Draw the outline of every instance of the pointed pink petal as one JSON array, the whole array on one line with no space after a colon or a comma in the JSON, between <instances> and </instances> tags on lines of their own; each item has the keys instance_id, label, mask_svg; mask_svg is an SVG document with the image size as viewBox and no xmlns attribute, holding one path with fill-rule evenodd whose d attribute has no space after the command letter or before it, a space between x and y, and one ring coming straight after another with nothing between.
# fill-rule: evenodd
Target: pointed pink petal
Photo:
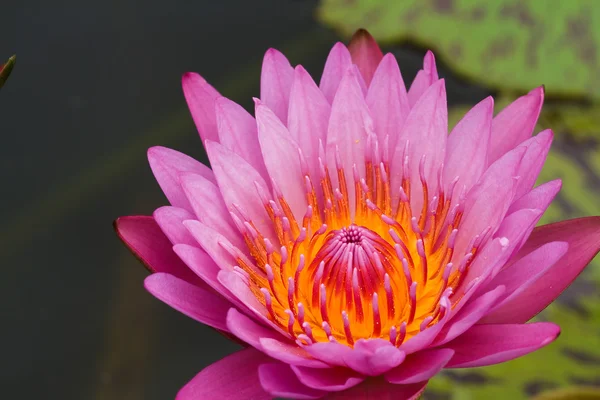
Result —
<instances>
[{"instance_id":1,"label":"pointed pink petal","mask_svg":"<svg viewBox=\"0 0 600 400\"><path fill-rule=\"evenodd\" d=\"M368 87L379 64L383 57L381 50L373 37L364 29L359 29L353 36L348 47L353 63L356 64Z\"/></svg>"},{"instance_id":2,"label":"pointed pink petal","mask_svg":"<svg viewBox=\"0 0 600 400\"><path fill-rule=\"evenodd\" d=\"M518 252L533 230L543 215L544 210L534 209L520 209L505 217L495 235L497 237L506 237L509 241L507 260L512 256ZM500 270L495 270L492 274L491 278L497 274Z\"/></svg>"},{"instance_id":3,"label":"pointed pink petal","mask_svg":"<svg viewBox=\"0 0 600 400\"><path fill-rule=\"evenodd\" d=\"M260 92L261 100L283 121L287 121L290 92L293 80L294 69L283 54L276 50L271 48L266 53L263 60L261 75L261 85Z\"/></svg>"},{"instance_id":4,"label":"pointed pink petal","mask_svg":"<svg viewBox=\"0 0 600 400\"><path fill-rule=\"evenodd\" d=\"M273 358L283 362L287 364L313 368L330 368L330 365L327 364L314 358L303 349L294 344L290 344L280 340L264 337L259 340L262 351L264 352Z\"/></svg>"},{"instance_id":5,"label":"pointed pink petal","mask_svg":"<svg viewBox=\"0 0 600 400\"><path fill-rule=\"evenodd\" d=\"M449 135L444 166L444 189L448 190L456 177L458 177L457 188L465 187L467 191L477 183L487 167L487 150L490 135L494 101L492 97L488 97L471 109L459 122Z\"/></svg>"},{"instance_id":6,"label":"pointed pink petal","mask_svg":"<svg viewBox=\"0 0 600 400\"><path fill-rule=\"evenodd\" d=\"M290 366L301 383L313 389L328 391L340 391L348 389L360 383L364 380L363 376L345 368L335 368L319 369L296 366Z\"/></svg>"},{"instance_id":7,"label":"pointed pink petal","mask_svg":"<svg viewBox=\"0 0 600 400\"><path fill-rule=\"evenodd\" d=\"M221 95L197 73L185 73L182 78L182 84L185 97L193 119L203 142L206 140L218 141L218 137L214 107L216 98Z\"/></svg>"},{"instance_id":8,"label":"pointed pink petal","mask_svg":"<svg viewBox=\"0 0 600 400\"><path fill-rule=\"evenodd\" d=\"M325 97L332 104L340 82L340 81L352 64L351 56L344 44L339 42L334 45L327 58L319 86Z\"/></svg>"},{"instance_id":9,"label":"pointed pink petal","mask_svg":"<svg viewBox=\"0 0 600 400\"><path fill-rule=\"evenodd\" d=\"M360 176L364 176L365 154L365 144L368 135L373 135L373 123L357 80L357 76L354 68L349 68L345 73L333 102L327 136L326 151L328 169L333 181L334 189L339 187L335 178L337 174L336 159L336 152L339 151L340 161L345 174L351 217L354 216L355 202L354 198L355 194L353 172L353 165L357 165Z\"/></svg>"},{"instance_id":10,"label":"pointed pink petal","mask_svg":"<svg viewBox=\"0 0 600 400\"><path fill-rule=\"evenodd\" d=\"M431 345L449 321L452 313L447 311L441 320L410 338L398 348L403 351L408 355L426 348ZM447 310L451 309L450 302L447 298L445 303L443 303L444 299L440 303L445 305Z\"/></svg>"},{"instance_id":11,"label":"pointed pink petal","mask_svg":"<svg viewBox=\"0 0 600 400\"><path fill-rule=\"evenodd\" d=\"M555 265L558 260L564 256L568 249L568 244L564 242L551 242L543 245L517 261L506 266L493 280L490 284L491 287L498 285L504 285L507 289L502 299L486 317L481 322L494 324L503 323L510 323L515 320L519 320L521 315L521 303L535 302L535 299L528 298L527 294L522 295L533 284L551 268ZM518 302L513 302L514 299L518 299ZM536 295L534 292L529 295Z\"/></svg>"},{"instance_id":12,"label":"pointed pink petal","mask_svg":"<svg viewBox=\"0 0 600 400\"><path fill-rule=\"evenodd\" d=\"M148 149L148 160L155 177L164 193L171 205L193 211L181 187L179 180L179 172L193 172L198 174L215 183L215 178L213 173L208 167L188 156L171 149L157 146Z\"/></svg>"},{"instance_id":13,"label":"pointed pink petal","mask_svg":"<svg viewBox=\"0 0 600 400\"><path fill-rule=\"evenodd\" d=\"M219 142L224 146L240 156L250 164L264 179L268 178L263 160L261 156L257 133L257 128L255 119L241 106L225 97L221 97L216 100L215 108L219 138Z\"/></svg>"},{"instance_id":14,"label":"pointed pink petal","mask_svg":"<svg viewBox=\"0 0 600 400\"><path fill-rule=\"evenodd\" d=\"M533 90L526 95L519 98L512 103L499 113L494 119L492 123L492 130L488 158L488 162L491 164L507 152L520 144L531 136L541 110L544 98L544 90L542 86Z\"/></svg>"},{"instance_id":15,"label":"pointed pink petal","mask_svg":"<svg viewBox=\"0 0 600 400\"><path fill-rule=\"evenodd\" d=\"M388 53L384 57L376 71L369 87L366 101L373 118L374 126L380 146L384 144L387 136L389 150L393 152L402 130L403 125L410 111L406 90L397 61L393 54ZM390 155L386 155L387 160Z\"/></svg>"},{"instance_id":16,"label":"pointed pink petal","mask_svg":"<svg viewBox=\"0 0 600 400\"><path fill-rule=\"evenodd\" d=\"M278 188L291 209L297 221L301 222L303 217L307 210L307 204L300 163L298 147L285 126L268 107L258 102L255 110L258 127L260 146L268 173L274 184Z\"/></svg>"},{"instance_id":17,"label":"pointed pink petal","mask_svg":"<svg viewBox=\"0 0 600 400\"><path fill-rule=\"evenodd\" d=\"M260 365L259 370L259 376L260 382L265 391L269 393L273 396L282 397L289 397L295 399L316 399L320 398L328 392L316 390L303 385L293 372L290 366L279 363L272 363Z\"/></svg>"},{"instance_id":18,"label":"pointed pink petal","mask_svg":"<svg viewBox=\"0 0 600 400\"><path fill-rule=\"evenodd\" d=\"M519 260L545 244L556 241L568 242L568 252L539 278L509 302L503 305L504 310L512 309L515 314L510 316L510 323L519 323L526 322L541 311L553 301L564 289L568 287L600 250L600 217L588 217L558 222L538 227L533 232L519 253L515 256L515 260Z\"/></svg>"},{"instance_id":19,"label":"pointed pink petal","mask_svg":"<svg viewBox=\"0 0 600 400\"><path fill-rule=\"evenodd\" d=\"M198 286L204 286L203 282L194 275L172 250L172 244L162 231L152 216L128 216L118 218L115 222L115 229L119 237L124 243L145 266L152 272L166 272Z\"/></svg>"},{"instance_id":20,"label":"pointed pink petal","mask_svg":"<svg viewBox=\"0 0 600 400\"><path fill-rule=\"evenodd\" d=\"M397 142L391 167L391 187L396 188L400 187L402 179L405 146L408 140L408 165L411 188L411 204L413 215L420 215L423 202L423 189L419 173L421 160L425 155L424 170L424 176L428 186L429 193L435 193L437 189L438 171L444 160L448 127L446 95L444 80L440 80L429 87L412 109L406 120L401 134L402 140Z\"/></svg>"},{"instance_id":21,"label":"pointed pink petal","mask_svg":"<svg viewBox=\"0 0 600 400\"><path fill-rule=\"evenodd\" d=\"M223 399L240 400L271 400L271 396L265 392L259 382L258 369L261 364L269 362L269 358L254 348L246 348L230 355L205 368L180 390L175 400Z\"/></svg>"},{"instance_id":22,"label":"pointed pink petal","mask_svg":"<svg viewBox=\"0 0 600 400\"><path fill-rule=\"evenodd\" d=\"M517 174L520 178L517 184L515 198L520 198L532 189L536 181L545 161L553 139L553 135L552 131L548 129L525 141L520 146L527 148Z\"/></svg>"},{"instance_id":23,"label":"pointed pink petal","mask_svg":"<svg viewBox=\"0 0 600 400\"><path fill-rule=\"evenodd\" d=\"M426 92L429 87L439 79L436 67L434 54L429 50L424 57L424 68L418 72L408 92L408 98L410 106L414 106L422 95Z\"/></svg>"},{"instance_id":24,"label":"pointed pink petal","mask_svg":"<svg viewBox=\"0 0 600 400\"><path fill-rule=\"evenodd\" d=\"M508 211L508 215L520 209L538 209L544 211L546 210L556 195L560 190L562 185L562 181L559 179L542 184L531 191L517 200L513 202Z\"/></svg>"},{"instance_id":25,"label":"pointed pink petal","mask_svg":"<svg viewBox=\"0 0 600 400\"><path fill-rule=\"evenodd\" d=\"M397 385L386 382L382 377L368 379L361 384L342 392L336 392L332 393L325 398L329 400L415 400L419 398L425 389L427 381L414 384L402 385Z\"/></svg>"},{"instance_id":26,"label":"pointed pink petal","mask_svg":"<svg viewBox=\"0 0 600 400\"><path fill-rule=\"evenodd\" d=\"M319 155L319 141L326 144L326 136L331 110L331 106L308 73L301 65L295 68L294 80L291 91L289 112L287 124L290 134L302 150L305 159L308 165L311 178L316 184L320 176L318 159Z\"/></svg>"},{"instance_id":27,"label":"pointed pink petal","mask_svg":"<svg viewBox=\"0 0 600 400\"><path fill-rule=\"evenodd\" d=\"M403 364L391 371L385 374L385 379L389 382L395 384L410 384L417 383L429 380L439 372L447 364L454 354L454 351L450 349L429 349L413 354L408 357Z\"/></svg>"},{"instance_id":28,"label":"pointed pink petal","mask_svg":"<svg viewBox=\"0 0 600 400\"><path fill-rule=\"evenodd\" d=\"M202 323L222 331L228 332L225 316L232 304L216 293L198 287L176 277L166 273L155 273L146 278L144 282L145 288L153 295L173 308L194 319Z\"/></svg>"},{"instance_id":29,"label":"pointed pink petal","mask_svg":"<svg viewBox=\"0 0 600 400\"><path fill-rule=\"evenodd\" d=\"M453 341L449 343L444 347L454 350L455 354L446 367L453 368L476 367L496 364L514 359L534 351L554 341L560 333L560 328L553 323L539 322L541 323L505 325L476 325Z\"/></svg>"},{"instance_id":30,"label":"pointed pink petal","mask_svg":"<svg viewBox=\"0 0 600 400\"><path fill-rule=\"evenodd\" d=\"M163 206L154 211L153 216L156 222L172 244L178 244L197 245L197 243L183 224L183 221L196 218L192 213L184 209L170 206Z\"/></svg>"}]
</instances>

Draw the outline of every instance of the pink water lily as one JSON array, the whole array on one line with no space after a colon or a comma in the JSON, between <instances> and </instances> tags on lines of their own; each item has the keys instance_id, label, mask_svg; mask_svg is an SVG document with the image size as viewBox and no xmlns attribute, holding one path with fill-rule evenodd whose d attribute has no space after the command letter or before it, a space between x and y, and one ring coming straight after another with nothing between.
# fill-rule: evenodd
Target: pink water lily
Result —
<instances>
[{"instance_id":1,"label":"pink water lily","mask_svg":"<svg viewBox=\"0 0 600 400\"><path fill-rule=\"evenodd\" d=\"M126 216L115 221L119 236L153 273L144 284L153 295L185 314L247 345L203 370L178 392L178 399L371 398L411 399L420 395L429 380L442 369L481 366L507 361L539 349L556 339L561 329L551 322L526 323L554 300L577 276L600 249L600 217L583 218L534 227L562 185L559 179L534 187L554 135L548 130L532 135L543 101L543 88L534 89L493 117L493 98L482 99L449 134L444 79L439 79L431 52L407 92L395 57L383 54L369 34L359 30L348 48L339 42L331 50L318 86L302 66L293 67L281 53L270 48L265 55L261 78L261 99L255 99L255 117L222 95L196 73L183 76L183 90L213 169L176 151L156 146L147 152L152 170L171 205L158 208L152 216Z\"/></svg>"}]
</instances>

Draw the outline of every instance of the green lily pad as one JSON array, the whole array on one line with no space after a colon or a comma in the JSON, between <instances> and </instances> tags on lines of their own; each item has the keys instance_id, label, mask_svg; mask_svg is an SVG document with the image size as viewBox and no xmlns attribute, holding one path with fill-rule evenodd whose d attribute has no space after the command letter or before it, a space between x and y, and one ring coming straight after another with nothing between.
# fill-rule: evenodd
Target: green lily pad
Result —
<instances>
[{"instance_id":1,"label":"green lily pad","mask_svg":"<svg viewBox=\"0 0 600 400\"><path fill-rule=\"evenodd\" d=\"M595 388L583 387L579 387L575 388L571 388L559 390L549 391L535 397L534 400L600 400L600 389Z\"/></svg>"},{"instance_id":2,"label":"green lily pad","mask_svg":"<svg viewBox=\"0 0 600 400\"><path fill-rule=\"evenodd\" d=\"M492 1L478 0L322 0L318 12L320 20L332 26L348 37L358 28L367 28L378 41L385 43L410 41L431 49L455 71L487 87L527 92L531 87L545 84L548 95L600 98L600 61L598 53L600 45L600 3L595 0L548 0L542 1L500 0Z\"/></svg>"}]
</instances>

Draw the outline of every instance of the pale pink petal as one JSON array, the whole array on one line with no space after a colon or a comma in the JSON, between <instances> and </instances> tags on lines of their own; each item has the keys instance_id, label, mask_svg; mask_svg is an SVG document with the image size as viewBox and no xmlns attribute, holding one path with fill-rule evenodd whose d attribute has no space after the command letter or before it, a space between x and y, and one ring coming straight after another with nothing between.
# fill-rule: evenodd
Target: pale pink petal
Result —
<instances>
[{"instance_id":1,"label":"pale pink petal","mask_svg":"<svg viewBox=\"0 0 600 400\"><path fill-rule=\"evenodd\" d=\"M387 138L389 150L393 152L398 141L405 121L410 111L406 90L396 58L388 52L383 59L376 70L368 90L366 101L373 119L374 127L380 146L384 144ZM390 156L386 154L386 160Z\"/></svg>"},{"instance_id":2,"label":"pale pink petal","mask_svg":"<svg viewBox=\"0 0 600 400\"><path fill-rule=\"evenodd\" d=\"M381 50L373 37L364 29L359 29L353 36L349 44L348 49L351 55L352 61L358 68L368 87L379 64L383 57Z\"/></svg>"},{"instance_id":3,"label":"pale pink petal","mask_svg":"<svg viewBox=\"0 0 600 400\"><path fill-rule=\"evenodd\" d=\"M181 187L179 180L179 173L184 172L193 172L198 174L215 183L215 178L213 173L208 167L188 156L174 150L158 146L149 149L147 154L150 166L157 181L171 205L193 211Z\"/></svg>"},{"instance_id":4,"label":"pale pink petal","mask_svg":"<svg viewBox=\"0 0 600 400\"><path fill-rule=\"evenodd\" d=\"M256 116L258 127L258 134L260 146L269 175L275 187L280 191L291 210L297 221L301 222L303 217L307 210L307 204L300 163L298 146L293 140L287 129L272 111L266 105L256 102Z\"/></svg>"},{"instance_id":5,"label":"pale pink petal","mask_svg":"<svg viewBox=\"0 0 600 400\"><path fill-rule=\"evenodd\" d=\"M568 287L600 250L600 217L588 217L563 221L538 227L533 232L519 253L514 257L517 261L547 243L560 241L568 243L568 252L547 271L524 290L510 301L503 305L504 310L513 309L512 313L508 319L509 323L524 323L536 315L552 302L564 289Z\"/></svg>"},{"instance_id":6,"label":"pale pink petal","mask_svg":"<svg viewBox=\"0 0 600 400\"><path fill-rule=\"evenodd\" d=\"M423 189L420 177L420 165L424 156L424 177L430 193L435 193L437 189L438 171L444 160L448 126L446 96L444 80L440 80L431 85L412 109L406 120L401 134L402 140L397 142L391 166L391 187L396 188L400 187L403 173L408 173L411 185L411 206L413 215L420 215L423 202ZM408 171L403 171L406 142L408 140ZM394 207L397 202L397 197L393 202Z\"/></svg>"},{"instance_id":7,"label":"pale pink petal","mask_svg":"<svg viewBox=\"0 0 600 400\"><path fill-rule=\"evenodd\" d=\"M331 366L310 356L306 351L295 344L290 344L281 340L269 338L262 338L259 340L262 351L274 358L287 364L315 368L330 368Z\"/></svg>"},{"instance_id":8,"label":"pale pink petal","mask_svg":"<svg viewBox=\"0 0 600 400\"><path fill-rule=\"evenodd\" d=\"M454 351L450 349L429 349L410 355L403 364L385 374L385 379L389 382L395 384L410 384L417 383L429 380L439 372L447 364L454 354Z\"/></svg>"},{"instance_id":9,"label":"pale pink petal","mask_svg":"<svg viewBox=\"0 0 600 400\"><path fill-rule=\"evenodd\" d=\"M301 383L289 365L278 363L271 363L269 364L264 364L259 367L259 375L260 383L265 391L269 392L272 396L285 397L296 399L316 399L320 398L328 392L310 388Z\"/></svg>"},{"instance_id":10,"label":"pale pink petal","mask_svg":"<svg viewBox=\"0 0 600 400\"><path fill-rule=\"evenodd\" d=\"M490 135L494 101L492 97L488 97L476 105L461 119L449 135L446 152L443 177L444 189L447 191L457 177L456 187L468 190L479 180L487 167L487 150Z\"/></svg>"},{"instance_id":11,"label":"pale pink petal","mask_svg":"<svg viewBox=\"0 0 600 400\"><path fill-rule=\"evenodd\" d=\"M363 166L365 165L365 146L368 135L374 135L373 122L358 83L356 71L350 67L345 73L333 102L327 137L326 150L327 164L334 186L334 190L338 187L336 159L336 154L339 150L339 157L342 164L338 166L344 169L350 207L350 216L354 217L355 205L355 191L353 173L353 166L356 165L360 176L363 177L365 173Z\"/></svg>"},{"instance_id":12,"label":"pale pink petal","mask_svg":"<svg viewBox=\"0 0 600 400\"><path fill-rule=\"evenodd\" d=\"M425 389L427 381L414 384L402 385L398 385L392 384L384 380L383 377L369 378L361 384L342 392L333 392L323 399L328 400L414 400L418 399Z\"/></svg>"},{"instance_id":13,"label":"pale pink petal","mask_svg":"<svg viewBox=\"0 0 600 400\"><path fill-rule=\"evenodd\" d=\"M184 209L170 206L163 206L154 211L153 216L159 226L172 244L184 244L197 246L197 243L183 224L184 221L194 219L195 217L192 213Z\"/></svg>"},{"instance_id":14,"label":"pale pink petal","mask_svg":"<svg viewBox=\"0 0 600 400\"><path fill-rule=\"evenodd\" d=\"M283 54L276 50L271 48L266 53L263 60L260 85L261 84L260 92L261 100L283 121L287 121L290 92L293 80L294 69Z\"/></svg>"},{"instance_id":15,"label":"pale pink petal","mask_svg":"<svg viewBox=\"0 0 600 400\"><path fill-rule=\"evenodd\" d=\"M427 90L430 86L438 80L438 76L434 54L430 51L428 51L425 56L423 69L418 72L408 92L408 99L411 107L415 105L419 99Z\"/></svg>"},{"instance_id":16,"label":"pale pink petal","mask_svg":"<svg viewBox=\"0 0 600 400\"><path fill-rule=\"evenodd\" d=\"M517 200L513 202L508 211L508 215L516 211L522 209L538 209L544 211L546 210L556 195L560 190L562 186L562 181L559 179L542 184L531 191Z\"/></svg>"},{"instance_id":17,"label":"pale pink petal","mask_svg":"<svg viewBox=\"0 0 600 400\"><path fill-rule=\"evenodd\" d=\"M509 264L501 270L499 274L490 282L489 286L504 285L507 289L501 300L485 318L480 322L485 323L510 323L519 317L521 313L519 305L513 303L514 298L523 303L528 303L535 300L521 294L527 291L529 286L533 284L551 268L564 256L568 249L568 244L564 242L551 242L543 245L517 261ZM536 295L534 292L530 295Z\"/></svg>"},{"instance_id":18,"label":"pale pink petal","mask_svg":"<svg viewBox=\"0 0 600 400\"><path fill-rule=\"evenodd\" d=\"M544 90L542 86L533 90L526 95L519 98L512 103L499 113L494 119L492 123L492 130L488 158L488 163L493 163L507 152L520 144L531 136L541 110L544 98Z\"/></svg>"},{"instance_id":19,"label":"pale pink petal","mask_svg":"<svg viewBox=\"0 0 600 400\"><path fill-rule=\"evenodd\" d=\"M527 148L517 174L520 177L516 188L515 198L519 198L531 191L536 181L545 161L553 139L553 134L551 130L546 130L527 140L519 146Z\"/></svg>"},{"instance_id":20,"label":"pale pink petal","mask_svg":"<svg viewBox=\"0 0 600 400\"><path fill-rule=\"evenodd\" d=\"M509 241L507 260L519 250L527 239L533 230L543 214L543 210L535 209L520 209L508 215L502 222L495 235L497 237L506 237ZM500 270L494 270L491 277L493 277Z\"/></svg>"},{"instance_id":21,"label":"pale pink petal","mask_svg":"<svg viewBox=\"0 0 600 400\"><path fill-rule=\"evenodd\" d=\"M534 351L554 341L560 333L560 328L552 323L541 322L529 324L512 324L476 325L453 341L449 343L444 347L454 350L455 354L446 367L451 368L476 367L496 364L514 359Z\"/></svg>"},{"instance_id":22,"label":"pale pink petal","mask_svg":"<svg viewBox=\"0 0 600 400\"><path fill-rule=\"evenodd\" d=\"M234 353L207 367L199 373L178 392L176 400L222 399L235 400L269 400L273 397L265 392L260 384L258 373L259 366L266 362L270 362L269 358L254 348L248 348Z\"/></svg>"},{"instance_id":23,"label":"pale pink petal","mask_svg":"<svg viewBox=\"0 0 600 400\"><path fill-rule=\"evenodd\" d=\"M146 278L144 282L145 288L153 295L173 308L181 312L189 317L207 325L222 331L228 332L225 316L232 304L219 295L213 292L196 286L167 273L155 273Z\"/></svg>"},{"instance_id":24,"label":"pale pink petal","mask_svg":"<svg viewBox=\"0 0 600 400\"><path fill-rule=\"evenodd\" d=\"M331 106L311 77L308 73L302 66L298 66L295 70L293 86L291 90L289 111L287 125L291 135L301 149L308 166L311 178L316 185L320 176L318 159L319 155L319 142L326 143L327 128L331 111Z\"/></svg>"},{"instance_id":25,"label":"pale pink petal","mask_svg":"<svg viewBox=\"0 0 600 400\"><path fill-rule=\"evenodd\" d=\"M129 216L118 218L114 224L118 236L124 243L145 266L152 272L166 272L198 286L205 286L201 280L196 277L193 273L177 256L172 249L172 244L162 231L152 216Z\"/></svg>"},{"instance_id":26,"label":"pale pink petal","mask_svg":"<svg viewBox=\"0 0 600 400\"><path fill-rule=\"evenodd\" d=\"M319 369L296 366L290 366L302 384L314 389L328 391L340 391L348 389L360 383L364 380L363 376L349 369L337 367L338 368Z\"/></svg>"},{"instance_id":27,"label":"pale pink petal","mask_svg":"<svg viewBox=\"0 0 600 400\"><path fill-rule=\"evenodd\" d=\"M351 56L348 50L344 44L339 42L334 45L327 58L319 86L325 97L329 103L333 103L340 81L352 64Z\"/></svg>"},{"instance_id":28,"label":"pale pink petal","mask_svg":"<svg viewBox=\"0 0 600 400\"><path fill-rule=\"evenodd\" d=\"M185 73L182 78L182 85L185 97L193 119L203 142L206 140L218 141L218 137L215 113L215 99L221 95L197 73Z\"/></svg>"},{"instance_id":29,"label":"pale pink petal","mask_svg":"<svg viewBox=\"0 0 600 400\"><path fill-rule=\"evenodd\" d=\"M452 314L449 310L451 309L450 301L447 298L445 303L443 297L439 304L445 306L446 311L441 320L410 338L400 346L400 350L404 351L408 355L426 348L431 345L451 318Z\"/></svg>"},{"instance_id":30,"label":"pale pink petal","mask_svg":"<svg viewBox=\"0 0 600 400\"><path fill-rule=\"evenodd\" d=\"M266 169L260 151L260 147L258 142L256 121L243 107L225 97L221 97L216 100L215 107L219 137L219 142L224 146L239 155L245 160L265 179L267 179Z\"/></svg>"}]
</instances>

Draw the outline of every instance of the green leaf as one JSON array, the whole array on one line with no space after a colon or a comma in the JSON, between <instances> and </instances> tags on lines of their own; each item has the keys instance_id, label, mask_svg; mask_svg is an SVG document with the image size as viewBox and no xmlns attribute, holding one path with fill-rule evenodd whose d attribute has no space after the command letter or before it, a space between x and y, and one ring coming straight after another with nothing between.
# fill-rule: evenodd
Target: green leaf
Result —
<instances>
[{"instance_id":1,"label":"green leaf","mask_svg":"<svg viewBox=\"0 0 600 400\"><path fill-rule=\"evenodd\" d=\"M431 49L455 71L488 87L522 92L545 83L547 95L600 98L600 5L597 0L552 0L538 1L500 0L322 0L318 13L319 18L348 37L358 28L366 28L380 42L393 42L410 41Z\"/></svg>"},{"instance_id":2,"label":"green leaf","mask_svg":"<svg viewBox=\"0 0 600 400\"><path fill-rule=\"evenodd\" d=\"M16 57L14 54L13 56L9 58L7 62L3 65L0 65L0 88L2 87L8 78L13 68L16 61Z\"/></svg>"}]
</instances>

